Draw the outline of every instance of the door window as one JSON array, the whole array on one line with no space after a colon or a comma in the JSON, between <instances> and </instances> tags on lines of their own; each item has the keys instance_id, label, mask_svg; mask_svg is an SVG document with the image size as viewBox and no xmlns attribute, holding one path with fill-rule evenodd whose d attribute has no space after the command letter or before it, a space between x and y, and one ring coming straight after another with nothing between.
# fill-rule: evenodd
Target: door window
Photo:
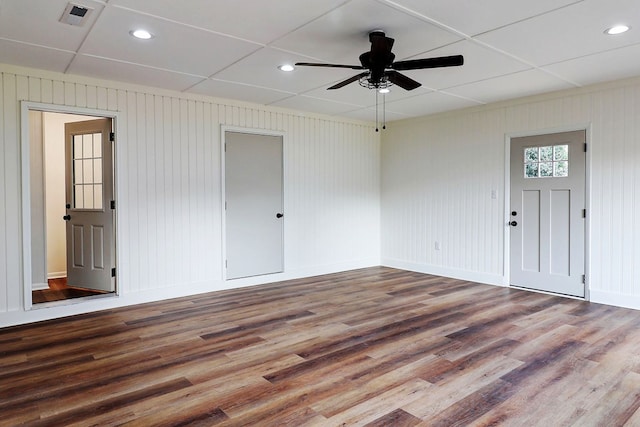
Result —
<instances>
[{"instance_id":1,"label":"door window","mask_svg":"<svg viewBox=\"0 0 640 427\"><path fill-rule=\"evenodd\" d=\"M525 178L569 177L569 168L568 145L563 144L561 145L547 146L529 147L524 149Z\"/></svg>"},{"instance_id":2,"label":"door window","mask_svg":"<svg viewBox=\"0 0 640 427\"><path fill-rule=\"evenodd\" d=\"M73 208L79 210L99 210L103 209L103 180L102 137L101 133L73 135L73 171L72 175L73 195Z\"/></svg>"}]
</instances>

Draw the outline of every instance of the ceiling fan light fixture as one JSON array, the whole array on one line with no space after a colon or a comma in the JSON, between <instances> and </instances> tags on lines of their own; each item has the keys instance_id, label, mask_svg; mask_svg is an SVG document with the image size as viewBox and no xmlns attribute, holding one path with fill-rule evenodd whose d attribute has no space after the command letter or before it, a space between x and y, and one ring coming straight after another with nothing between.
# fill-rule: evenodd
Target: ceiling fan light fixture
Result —
<instances>
[{"instance_id":1,"label":"ceiling fan light fixture","mask_svg":"<svg viewBox=\"0 0 640 427\"><path fill-rule=\"evenodd\" d=\"M386 94L390 92L390 89L387 87L383 88L381 88L377 91L382 94Z\"/></svg>"},{"instance_id":2,"label":"ceiling fan light fixture","mask_svg":"<svg viewBox=\"0 0 640 427\"><path fill-rule=\"evenodd\" d=\"M616 25L605 30L605 34L610 35L616 35L624 33L630 30L630 27L626 25L622 24L618 25Z\"/></svg>"},{"instance_id":3,"label":"ceiling fan light fixture","mask_svg":"<svg viewBox=\"0 0 640 427\"><path fill-rule=\"evenodd\" d=\"M279 66L278 65L278 69L284 72L290 72L294 71L295 67L293 65L289 64L283 64Z\"/></svg>"},{"instance_id":4,"label":"ceiling fan light fixture","mask_svg":"<svg viewBox=\"0 0 640 427\"><path fill-rule=\"evenodd\" d=\"M138 39L144 40L148 40L154 37L149 31L142 29L136 29L131 31L130 30L130 35Z\"/></svg>"}]
</instances>

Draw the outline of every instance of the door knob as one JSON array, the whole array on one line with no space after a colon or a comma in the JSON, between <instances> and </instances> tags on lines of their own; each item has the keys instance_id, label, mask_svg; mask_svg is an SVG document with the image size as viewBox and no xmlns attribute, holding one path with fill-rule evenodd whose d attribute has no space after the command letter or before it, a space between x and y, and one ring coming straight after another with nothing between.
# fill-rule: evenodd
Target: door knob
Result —
<instances>
[{"instance_id":1,"label":"door knob","mask_svg":"<svg viewBox=\"0 0 640 427\"><path fill-rule=\"evenodd\" d=\"M284 216L282 213L277 213L276 216L276 218L280 219L281 218Z\"/></svg>"},{"instance_id":2,"label":"door knob","mask_svg":"<svg viewBox=\"0 0 640 427\"><path fill-rule=\"evenodd\" d=\"M511 226L515 226L513 227L517 226L518 223L516 221L513 221L509 222L510 227Z\"/></svg>"},{"instance_id":3,"label":"door knob","mask_svg":"<svg viewBox=\"0 0 640 427\"><path fill-rule=\"evenodd\" d=\"M64 215L63 218L63 220L68 221L70 221L71 217L70 215Z\"/></svg>"}]
</instances>

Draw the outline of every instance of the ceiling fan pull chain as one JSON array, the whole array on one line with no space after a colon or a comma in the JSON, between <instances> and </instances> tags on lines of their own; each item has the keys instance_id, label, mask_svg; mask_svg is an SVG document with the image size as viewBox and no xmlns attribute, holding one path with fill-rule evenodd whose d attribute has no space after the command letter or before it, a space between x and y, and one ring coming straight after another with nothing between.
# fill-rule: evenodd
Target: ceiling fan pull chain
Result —
<instances>
[{"instance_id":1,"label":"ceiling fan pull chain","mask_svg":"<svg viewBox=\"0 0 640 427\"><path fill-rule=\"evenodd\" d=\"M386 128L386 94L383 94L383 125L382 127L384 131Z\"/></svg>"},{"instance_id":2,"label":"ceiling fan pull chain","mask_svg":"<svg viewBox=\"0 0 640 427\"><path fill-rule=\"evenodd\" d=\"M378 123L378 92L376 89L375 93L375 97L376 109L375 113L376 119L376 132L379 132Z\"/></svg>"}]
</instances>

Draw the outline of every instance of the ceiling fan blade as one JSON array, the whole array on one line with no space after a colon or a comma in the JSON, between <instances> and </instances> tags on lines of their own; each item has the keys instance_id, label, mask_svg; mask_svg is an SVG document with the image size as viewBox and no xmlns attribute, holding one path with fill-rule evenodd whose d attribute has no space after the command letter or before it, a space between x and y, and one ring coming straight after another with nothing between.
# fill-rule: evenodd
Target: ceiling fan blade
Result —
<instances>
[{"instance_id":1,"label":"ceiling fan blade","mask_svg":"<svg viewBox=\"0 0 640 427\"><path fill-rule=\"evenodd\" d=\"M360 70L365 69L364 67L357 65L349 65L337 64L317 63L313 63L299 62L294 64L296 65L294 66L304 66L321 67L342 68L352 69L356 70Z\"/></svg>"},{"instance_id":2,"label":"ceiling fan blade","mask_svg":"<svg viewBox=\"0 0 640 427\"><path fill-rule=\"evenodd\" d=\"M438 57L403 61L399 61L392 64L391 68L395 70L411 70L443 67L460 66L464 64L464 59L462 55L456 55L454 56Z\"/></svg>"},{"instance_id":3,"label":"ceiling fan blade","mask_svg":"<svg viewBox=\"0 0 640 427\"><path fill-rule=\"evenodd\" d=\"M358 80L362 77L366 76L370 73L364 72L349 78L334 85L326 89L329 90L338 89Z\"/></svg>"},{"instance_id":4,"label":"ceiling fan blade","mask_svg":"<svg viewBox=\"0 0 640 427\"><path fill-rule=\"evenodd\" d=\"M390 71L386 71L385 74L392 83L406 90L412 90L417 88L422 85L418 82L396 71L392 70Z\"/></svg>"}]
</instances>

